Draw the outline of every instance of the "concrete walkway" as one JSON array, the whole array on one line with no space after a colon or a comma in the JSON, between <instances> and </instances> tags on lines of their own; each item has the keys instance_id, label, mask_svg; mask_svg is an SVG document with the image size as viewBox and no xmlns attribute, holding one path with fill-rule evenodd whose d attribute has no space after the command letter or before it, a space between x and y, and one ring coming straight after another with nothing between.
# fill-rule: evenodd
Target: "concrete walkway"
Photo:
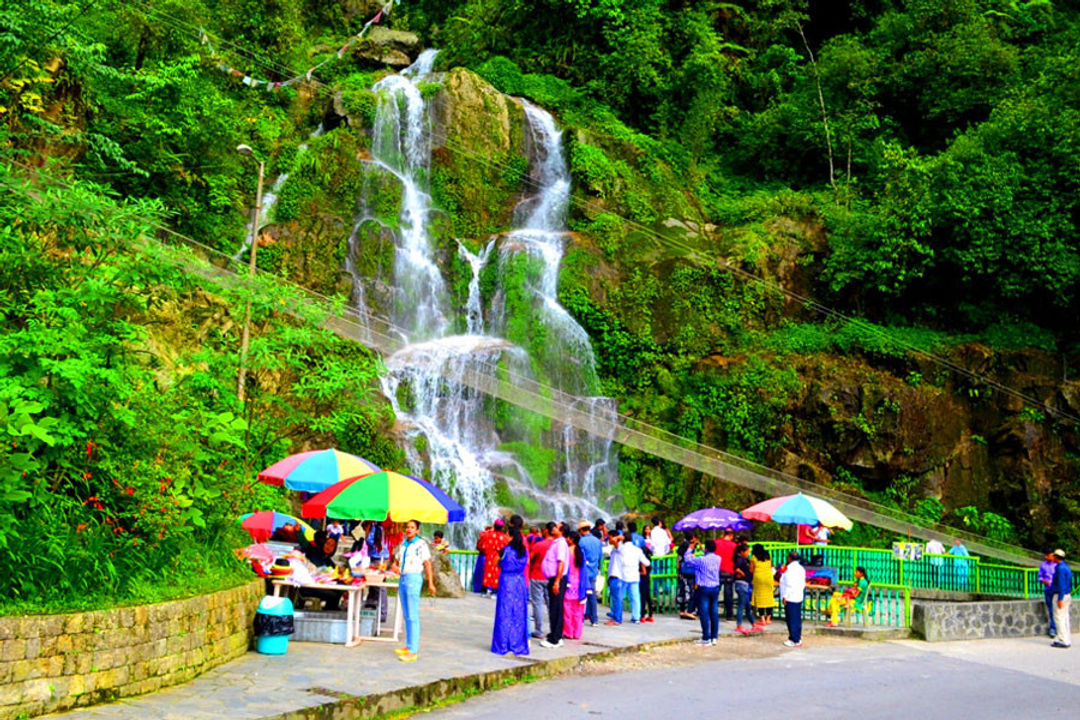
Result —
<instances>
[{"instance_id":1,"label":"concrete walkway","mask_svg":"<svg viewBox=\"0 0 1080 720\"><path fill-rule=\"evenodd\" d=\"M224 716L235 720L357 717L417 705L468 690L489 688L515 678L550 675L571 668L585 658L637 649L648 645L687 641L699 636L699 624L671 617L658 617L654 624L587 627L582 641L566 641L562 649L543 649L534 640L529 658L499 657L489 652L495 601L472 596L461 599L421 600L421 660L411 664L398 663L391 643L367 643L347 649L339 645L293 642L284 656L269 656L252 653L212 670L189 683L149 695L50 716L76 720L145 720L216 720ZM721 622L721 633L733 633L733 623ZM772 633L780 634L783 625L771 626ZM767 641L753 637L746 642Z\"/></svg>"}]
</instances>

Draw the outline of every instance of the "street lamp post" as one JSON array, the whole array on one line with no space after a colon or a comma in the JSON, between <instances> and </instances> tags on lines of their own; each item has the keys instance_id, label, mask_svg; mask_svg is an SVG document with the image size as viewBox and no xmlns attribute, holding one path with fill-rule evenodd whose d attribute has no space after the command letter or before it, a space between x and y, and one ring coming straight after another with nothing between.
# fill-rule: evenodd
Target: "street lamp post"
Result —
<instances>
[{"instance_id":1,"label":"street lamp post","mask_svg":"<svg viewBox=\"0 0 1080 720\"><path fill-rule=\"evenodd\" d=\"M249 245L250 250L249 269L249 278L254 278L256 267L257 242L261 212L265 163L256 157L251 147L245 144L241 144L236 148L239 153L254 158L258 163L258 176L256 200L252 215ZM249 345L251 310L251 302L249 298L246 304L244 322L242 330L239 369L237 391L238 398L242 404L245 399L246 364Z\"/></svg>"}]
</instances>

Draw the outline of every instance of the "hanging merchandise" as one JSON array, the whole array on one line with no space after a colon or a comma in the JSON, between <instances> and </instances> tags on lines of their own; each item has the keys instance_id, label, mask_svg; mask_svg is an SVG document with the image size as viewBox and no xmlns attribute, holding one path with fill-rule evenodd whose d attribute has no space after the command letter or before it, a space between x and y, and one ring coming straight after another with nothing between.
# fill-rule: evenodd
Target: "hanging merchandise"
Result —
<instances>
[{"instance_id":1,"label":"hanging merchandise","mask_svg":"<svg viewBox=\"0 0 1080 720\"><path fill-rule=\"evenodd\" d=\"M303 74L281 81L273 81L257 79L240 70L231 67L223 63L218 64L218 69L227 74L239 77L244 85L254 88L265 86L267 92L276 93L283 87L292 85L304 81L310 81L314 72L334 60L343 58L351 46L363 38L372 25L378 24L384 17L389 15L393 6L398 0L389 0L375 15L364 24L360 31L353 36L339 48L335 54L306 70ZM210 55L216 59L220 58L219 54L208 34L200 27L200 42L208 48Z\"/></svg>"}]
</instances>

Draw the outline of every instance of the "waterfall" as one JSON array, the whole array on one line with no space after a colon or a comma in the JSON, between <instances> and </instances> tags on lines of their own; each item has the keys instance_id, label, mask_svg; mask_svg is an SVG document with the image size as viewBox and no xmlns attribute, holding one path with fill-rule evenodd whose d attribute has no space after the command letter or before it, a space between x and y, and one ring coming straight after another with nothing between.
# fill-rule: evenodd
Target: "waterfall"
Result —
<instances>
[{"instance_id":1,"label":"waterfall","mask_svg":"<svg viewBox=\"0 0 1080 720\"><path fill-rule=\"evenodd\" d=\"M464 244L459 243L459 255L469 264L472 274L468 288L468 297L465 308L466 316L466 333L470 335L482 335L484 331L484 325L480 286L480 273L486 264L495 245L495 241L491 240L480 253L475 254L470 252Z\"/></svg>"},{"instance_id":2,"label":"waterfall","mask_svg":"<svg viewBox=\"0 0 1080 720\"><path fill-rule=\"evenodd\" d=\"M529 288L534 294L534 306L540 320L551 333L546 340L541 361L550 381L556 388L581 397L577 409L597 418L599 422L593 426L609 427L616 414L616 403L610 398L589 396L599 385L591 342L586 332L558 302L557 293L559 270L567 237L567 214L570 197L570 176L562 146L562 135L550 113L522 99L526 120L527 138L531 156L529 183L536 193L520 202L515 211L516 228L510 235L503 252L502 262L508 262L519 249L541 263L540 280ZM612 438L598 437L566 425L558 435L557 448L561 457L558 485L573 495L590 498L609 492L617 481L617 461ZM606 506L608 498L600 498Z\"/></svg>"},{"instance_id":3,"label":"waterfall","mask_svg":"<svg viewBox=\"0 0 1080 720\"><path fill-rule=\"evenodd\" d=\"M541 109L525 103L531 183L527 195L514 210L514 230L501 240L491 239L475 253L459 241L456 252L470 273L466 295L456 303L440 268L430 221L432 210L428 187L433 137L429 110L418 85L431 75L436 52L428 50L401 74L387 76L372 86L377 95L371 158L365 161L365 177L375 178L358 202L357 219L350 237L345 269L354 279L353 299L365 314L373 302L388 308L394 324L406 330L412 343L387 359L381 388L395 411L398 432L411 470L448 490L465 507L468 527L451 529L457 542L468 542L492 517L497 506L507 507L535 520L592 518L604 514L614 482L615 457L610 438L597 438L535 418L522 420L515 409L467 387L461 380L469 372L508 372L532 379L534 370L566 392L589 396L598 384L589 336L557 302L558 274L565 242L570 179L555 119ZM540 272L525 288L534 317L551 331L547 350L538 359L506 337L505 303L494 300L485 315L480 275L497 251L500 266L520 254L539 264ZM361 227L393 244L393 266L377 269L378 277L361 277L356 262L362 251ZM400 191L400 210L394 224L372 210L385 195L388 180ZM607 398L583 397L580 410L608 418L615 404ZM465 328L466 335L451 335L455 326ZM496 288L496 298L504 296L507 288Z\"/></svg>"},{"instance_id":4,"label":"waterfall","mask_svg":"<svg viewBox=\"0 0 1080 720\"><path fill-rule=\"evenodd\" d=\"M428 234L430 199L427 189L430 160L430 121L417 83L430 71L437 51L427 50L408 68L399 75L388 75L372 87L378 98L375 119L372 155L376 164L396 177L401 183L402 197L394 272L394 286L398 293L392 316L394 323L410 331L415 339L428 339L441 336L449 325L447 288L435 259Z\"/></svg>"}]
</instances>

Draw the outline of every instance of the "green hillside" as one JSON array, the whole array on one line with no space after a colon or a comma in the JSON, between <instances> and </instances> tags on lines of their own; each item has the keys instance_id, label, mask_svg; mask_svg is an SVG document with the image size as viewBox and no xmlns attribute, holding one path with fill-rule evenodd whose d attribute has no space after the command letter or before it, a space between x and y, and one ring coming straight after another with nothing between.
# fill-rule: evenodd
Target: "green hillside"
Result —
<instances>
[{"instance_id":1,"label":"green hillside","mask_svg":"<svg viewBox=\"0 0 1080 720\"><path fill-rule=\"evenodd\" d=\"M171 230L240 260L255 189L254 164L233 149L244 142L266 160L268 181L288 172L259 243L259 268L346 302L353 288L343 268L361 194L379 199L364 211L384 227L395 227L402 200L391 177L361 169L371 152L376 79L409 64L423 47L439 47L438 80L420 85L443 131L430 168L436 254L455 301L463 304L470 276L456 244L475 252L510 229L515 202L528 184L519 96L548 109L560 124L573 182L570 245L559 278L559 301L588 333L597 352L598 391L617 399L621 411L680 435L919 515L1031 547L1080 541L1073 518L1080 497L1080 5L1073 2L744 2L404 0L361 39L341 48L381 7L372 1L35 1L0 7L0 421L0 545L20 571L0 578L2 602L33 609L165 595L182 582L215 586L244 577L226 550L242 541L234 518L255 506L284 508L281 492L251 484L256 471L292 450L332 445L405 470L392 410L379 390L379 359L285 314L273 282L254 293L212 291L142 247ZM627 510L675 515L705 505L743 506L750 494L631 450L622 450L618 472ZM545 334L511 290L506 296L507 338L536 354L544 352ZM357 271L372 276L393 261L393 245L372 225ZM248 397L235 397L241 327L248 302L254 319ZM537 270L522 262L485 268L480 291L519 286ZM551 465L548 451L517 445L528 465ZM876 542L884 539L863 528L846 540ZM516 500L500 485L499 503Z\"/></svg>"}]
</instances>

